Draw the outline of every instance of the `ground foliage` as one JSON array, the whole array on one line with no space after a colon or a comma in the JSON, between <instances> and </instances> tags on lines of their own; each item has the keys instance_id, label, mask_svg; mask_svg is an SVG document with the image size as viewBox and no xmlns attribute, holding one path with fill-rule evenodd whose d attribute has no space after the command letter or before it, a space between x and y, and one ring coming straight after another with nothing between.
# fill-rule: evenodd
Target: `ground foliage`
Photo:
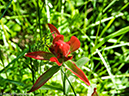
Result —
<instances>
[{"instance_id":1,"label":"ground foliage","mask_svg":"<svg viewBox=\"0 0 129 96\"><path fill-rule=\"evenodd\" d=\"M129 95L129 64L128 66L129 60L129 38L128 40L129 32L129 12L128 14L129 6L129 0L27 0L1 0L0 3L0 93L25 93L31 88L33 84L39 76L53 65L54 63L46 61L36 60L29 58L25 57L25 53L29 52L42 50L43 51L49 51L47 46L51 46L52 36L48 27L46 23L50 23L57 27L61 34L65 35L65 41L69 40L71 36L75 36L79 39L81 43L81 47L75 52L73 60L76 61L83 57L87 57L91 60L81 68L85 73L91 83L90 87L86 86L83 81L71 74L68 78L72 81L71 83L75 91L80 96L91 95L95 86L97 88L97 92L100 96L104 95L105 96L125 96ZM44 95L60 96L63 94L61 75L59 71L42 87L36 91L30 94L35 95L41 94ZM69 86L66 91L66 95L74 94Z\"/></svg>"}]
</instances>

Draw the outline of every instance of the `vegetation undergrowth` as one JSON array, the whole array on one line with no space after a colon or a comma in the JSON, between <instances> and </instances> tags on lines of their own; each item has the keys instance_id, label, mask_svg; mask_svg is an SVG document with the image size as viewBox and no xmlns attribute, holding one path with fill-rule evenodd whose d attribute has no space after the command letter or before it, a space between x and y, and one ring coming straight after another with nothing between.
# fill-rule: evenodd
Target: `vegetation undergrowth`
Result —
<instances>
[{"instance_id":1,"label":"vegetation undergrowth","mask_svg":"<svg viewBox=\"0 0 129 96\"><path fill-rule=\"evenodd\" d=\"M8 0L10 1L1 0L0 3L0 96L2 93L21 94L25 94L37 95L60 96L65 94L71 96L75 94L69 85L69 81L73 87L76 94L80 96L91 96L94 88L97 88L97 93L101 96L128 96L129 94L129 42L128 38L129 34L129 0L27 0ZM81 44L79 49L73 53L74 57L73 59L76 63L80 64L79 60L87 56L90 60L81 68L86 75L90 82L91 86L88 86L82 81L74 75L68 72L68 78L67 75L65 76L70 80L65 82L62 82L63 77L62 77L63 70L58 72L43 86L39 89L31 93L27 93L40 75L53 66L54 62L45 61L41 60L37 60L30 58L25 57L25 53L32 52L41 50L44 51L49 52L48 47L46 46L50 46L53 38L51 33L46 23L51 23L59 30L61 34L65 36L65 41L69 41L70 37L74 35L80 40ZM66 83L64 91L63 87Z\"/></svg>"}]
</instances>

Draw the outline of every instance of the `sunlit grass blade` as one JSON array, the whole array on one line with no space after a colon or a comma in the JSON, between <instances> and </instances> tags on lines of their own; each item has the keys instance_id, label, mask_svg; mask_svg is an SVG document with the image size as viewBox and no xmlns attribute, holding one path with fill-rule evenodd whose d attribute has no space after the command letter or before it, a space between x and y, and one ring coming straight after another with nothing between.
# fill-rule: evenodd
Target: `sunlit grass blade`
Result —
<instances>
[{"instance_id":1,"label":"sunlit grass blade","mask_svg":"<svg viewBox=\"0 0 129 96\"><path fill-rule=\"evenodd\" d=\"M116 4L114 3L118 0L114 0L102 11L104 12L108 9L114 4Z\"/></svg>"},{"instance_id":2,"label":"sunlit grass blade","mask_svg":"<svg viewBox=\"0 0 129 96\"><path fill-rule=\"evenodd\" d=\"M98 44L97 44L96 48L99 48L101 46L110 39L115 37L118 36L119 36L128 32L129 30L129 26L128 26L126 27L125 27L107 36Z\"/></svg>"},{"instance_id":3,"label":"sunlit grass blade","mask_svg":"<svg viewBox=\"0 0 129 96\"><path fill-rule=\"evenodd\" d=\"M107 25L103 30L100 35L99 38L101 38L105 32L111 25L115 19L115 17L111 19Z\"/></svg>"},{"instance_id":4,"label":"sunlit grass blade","mask_svg":"<svg viewBox=\"0 0 129 96\"><path fill-rule=\"evenodd\" d=\"M91 24L85 29L83 30L88 30L88 29L98 25L100 24L100 21L98 21L96 22ZM101 20L101 23L103 23L112 19L113 18L114 18L114 16L112 16ZM116 18L120 17L124 15L123 13L119 13L119 14L115 16L115 18Z\"/></svg>"},{"instance_id":5,"label":"sunlit grass blade","mask_svg":"<svg viewBox=\"0 0 129 96\"><path fill-rule=\"evenodd\" d=\"M106 62L104 58L98 49L96 49L97 52L105 67L109 75L110 76L113 83L116 89L117 90L118 90L115 80L112 74L110 65ZM92 45L94 46L93 42Z\"/></svg>"}]
</instances>

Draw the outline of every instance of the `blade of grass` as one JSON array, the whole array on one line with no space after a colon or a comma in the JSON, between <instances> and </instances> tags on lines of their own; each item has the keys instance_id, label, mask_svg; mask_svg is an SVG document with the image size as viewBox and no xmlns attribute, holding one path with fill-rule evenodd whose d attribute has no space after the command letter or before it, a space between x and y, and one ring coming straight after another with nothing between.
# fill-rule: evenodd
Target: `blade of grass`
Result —
<instances>
[{"instance_id":1,"label":"blade of grass","mask_svg":"<svg viewBox=\"0 0 129 96\"><path fill-rule=\"evenodd\" d=\"M106 62L104 58L98 49L96 47L96 51L101 59L108 73L111 78L112 81L114 85L116 90L118 90L117 86L116 85L115 80L112 74L110 69L111 69L110 65ZM93 46L94 46L93 42L92 45Z\"/></svg>"},{"instance_id":2,"label":"blade of grass","mask_svg":"<svg viewBox=\"0 0 129 96\"><path fill-rule=\"evenodd\" d=\"M103 30L100 35L99 38L103 37L102 36L105 32L111 25L116 18L116 16L113 16L115 17L111 19L107 25ZM112 6L111 5L115 3L116 0L113 1L109 4L111 6L108 6L104 9L103 13L104 12L108 9L108 7ZM120 12L126 8L129 4L128 2L127 4L122 7L119 12Z\"/></svg>"},{"instance_id":3,"label":"blade of grass","mask_svg":"<svg viewBox=\"0 0 129 96\"><path fill-rule=\"evenodd\" d=\"M50 13L48 4L48 0L45 0L46 7L47 15L47 21L49 24L50 20Z\"/></svg>"},{"instance_id":4,"label":"blade of grass","mask_svg":"<svg viewBox=\"0 0 129 96\"><path fill-rule=\"evenodd\" d=\"M107 25L102 31L99 37L100 39L106 31L111 25L115 19L115 17L111 19Z\"/></svg>"},{"instance_id":5,"label":"blade of grass","mask_svg":"<svg viewBox=\"0 0 129 96\"><path fill-rule=\"evenodd\" d=\"M129 42L125 43L119 44L112 46L107 47L98 51L102 52L100 51L104 50L108 50L120 47L125 46L129 46ZM97 53L98 52L94 52L92 55Z\"/></svg>"},{"instance_id":6,"label":"blade of grass","mask_svg":"<svg viewBox=\"0 0 129 96\"><path fill-rule=\"evenodd\" d=\"M117 77L117 78L124 77L129 77L129 74L120 74L122 75L117 75L113 76L114 78ZM109 76L105 76L101 77L101 79L111 79L111 77Z\"/></svg>"},{"instance_id":7,"label":"blade of grass","mask_svg":"<svg viewBox=\"0 0 129 96\"><path fill-rule=\"evenodd\" d=\"M94 45L93 52L94 50L98 40L97 37L98 37L100 28L102 16L103 12L103 7L102 10L98 16L100 17L100 22L97 30L95 42L95 47ZM104 8L104 3L103 6Z\"/></svg>"},{"instance_id":8,"label":"blade of grass","mask_svg":"<svg viewBox=\"0 0 129 96\"><path fill-rule=\"evenodd\" d=\"M118 36L119 36L128 32L129 30L129 26L125 27L107 36L95 47L97 48L101 47L104 43L110 39L115 37Z\"/></svg>"},{"instance_id":9,"label":"blade of grass","mask_svg":"<svg viewBox=\"0 0 129 96\"><path fill-rule=\"evenodd\" d=\"M66 80L65 82L66 78L66 74L65 76L66 72L65 74L63 72L62 76L63 84L63 94L66 95L66 90L65 92L66 86ZM63 70L62 68L61 70Z\"/></svg>"},{"instance_id":10,"label":"blade of grass","mask_svg":"<svg viewBox=\"0 0 129 96\"><path fill-rule=\"evenodd\" d=\"M100 21L96 21L98 22L93 23L83 30L84 31L85 31L92 27L96 26L100 24ZM101 20L101 23L111 20L113 17L114 19L114 16L111 16L111 17L104 19ZM121 13L115 16L115 19L116 18L120 17L124 15L125 14Z\"/></svg>"},{"instance_id":11,"label":"blade of grass","mask_svg":"<svg viewBox=\"0 0 129 96\"><path fill-rule=\"evenodd\" d=\"M117 0L113 0L103 11L103 13L113 5Z\"/></svg>"},{"instance_id":12,"label":"blade of grass","mask_svg":"<svg viewBox=\"0 0 129 96\"><path fill-rule=\"evenodd\" d=\"M127 3L119 10L122 11L127 7L128 7L129 3L129 2Z\"/></svg>"},{"instance_id":13,"label":"blade of grass","mask_svg":"<svg viewBox=\"0 0 129 96\"><path fill-rule=\"evenodd\" d=\"M4 11L0 18L0 21L2 17L3 17L11 3L12 3L13 0L11 0Z\"/></svg>"}]
</instances>

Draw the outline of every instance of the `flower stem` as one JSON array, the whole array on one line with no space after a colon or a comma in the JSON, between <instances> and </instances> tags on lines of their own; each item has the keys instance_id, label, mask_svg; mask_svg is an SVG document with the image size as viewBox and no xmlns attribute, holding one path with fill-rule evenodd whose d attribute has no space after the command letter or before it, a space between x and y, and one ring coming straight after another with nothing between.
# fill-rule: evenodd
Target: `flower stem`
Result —
<instances>
[{"instance_id":1,"label":"flower stem","mask_svg":"<svg viewBox=\"0 0 129 96\"><path fill-rule=\"evenodd\" d=\"M72 89L75 96L77 96L72 85L66 75L64 71L61 69L61 71L62 71L64 75L64 79L65 81L65 77L66 78L71 87L71 89ZM64 83L64 81L63 82L63 86L65 86ZM65 89L66 88L62 89L65 90ZM64 90L64 92L65 92L65 91Z\"/></svg>"},{"instance_id":2,"label":"flower stem","mask_svg":"<svg viewBox=\"0 0 129 96\"><path fill-rule=\"evenodd\" d=\"M40 11L39 4L39 0L37 0L37 11L38 19L37 19L39 31L40 31L40 38L42 38L42 36L40 24L40 17L41 19L40 15L41 9Z\"/></svg>"},{"instance_id":3,"label":"flower stem","mask_svg":"<svg viewBox=\"0 0 129 96\"><path fill-rule=\"evenodd\" d=\"M66 77L62 71L62 75L63 85L63 94L66 95L65 90L66 86L65 88L65 83ZM62 67L61 70L63 70Z\"/></svg>"}]
</instances>

